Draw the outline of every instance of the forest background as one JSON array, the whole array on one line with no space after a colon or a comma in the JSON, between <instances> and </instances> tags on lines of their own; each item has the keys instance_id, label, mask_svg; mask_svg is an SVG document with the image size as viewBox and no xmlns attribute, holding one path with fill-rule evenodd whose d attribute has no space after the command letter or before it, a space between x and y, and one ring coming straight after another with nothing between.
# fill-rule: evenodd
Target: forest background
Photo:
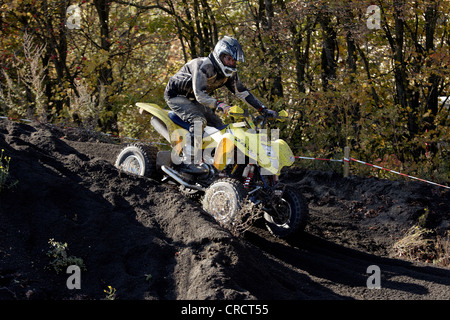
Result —
<instances>
[{"instance_id":1,"label":"forest background","mask_svg":"<svg viewBox=\"0 0 450 320\"><path fill-rule=\"evenodd\" d=\"M0 115L80 127L157 142L159 138L150 126L148 118L140 116L134 103L149 102L164 106L163 92L169 78L186 62L193 58L208 55L222 36L227 35L237 38L245 51L245 62L239 66L239 74L244 84L268 107L275 110L287 109L291 120L282 126L281 137L287 140L296 155L342 159L344 146L350 146L352 157L412 175L440 182L449 181L449 157L450 53L450 0L370 0L329 1L323 0L67 0L0 0ZM386 171L375 172L369 168L357 164L351 172L396 178ZM225 90L217 90L215 96L232 104L242 104ZM333 165L302 162L305 167L328 167Z\"/></svg>"}]
</instances>

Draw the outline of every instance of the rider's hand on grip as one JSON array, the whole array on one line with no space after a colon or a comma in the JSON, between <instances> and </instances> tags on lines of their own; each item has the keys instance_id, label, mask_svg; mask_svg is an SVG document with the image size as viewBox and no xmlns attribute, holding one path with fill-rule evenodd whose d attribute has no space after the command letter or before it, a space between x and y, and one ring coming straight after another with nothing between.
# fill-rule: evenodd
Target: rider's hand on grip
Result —
<instances>
[{"instance_id":1,"label":"rider's hand on grip","mask_svg":"<svg viewBox=\"0 0 450 320\"><path fill-rule=\"evenodd\" d=\"M263 116L268 118L271 119L277 119L278 115L278 112L275 111L267 108L266 107L262 107L264 108L261 108L260 112Z\"/></svg>"},{"instance_id":2,"label":"rider's hand on grip","mask_svg":"<svg viewBox=\"0 0 450 320\"><path fill-rule=\"evenodd\" d=\"M277 119L278 117L278 112L274 111L275 110L268 109L267 114L268 118L271 119Z\"/></svg>"},{"instance_id":3,"label":"rider's hand on grip","mask_svg":"<svg viewBox=\"0 0 450 320\"><path fill-rule=\"evenodd\" d=\"M229 109L232 107L222 102L218 101L216 109L220 111L224 113L224 114L228 114Z\"/></svg>"}]
</instances>

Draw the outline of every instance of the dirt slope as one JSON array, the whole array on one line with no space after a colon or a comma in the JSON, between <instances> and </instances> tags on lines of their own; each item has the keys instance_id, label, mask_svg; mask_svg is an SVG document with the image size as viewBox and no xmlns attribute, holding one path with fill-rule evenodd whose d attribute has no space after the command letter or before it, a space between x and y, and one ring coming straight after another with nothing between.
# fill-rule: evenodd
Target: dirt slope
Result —
<instances>
[{"instance_id":1,"label":"dirt slope","mask_svg":"<svg viewBox=\"0 0 450 320\"><path fill-rule=\"evenodd\" d=\"M0 120L0 147L12 158L10 168L12 178L20 181L15 189L0 193L0 299L105 299L104 291L109 285L117 290L116 299L405 299L450 299L450 270L427 264L409 262L392 258L391 245L427 211L427 223L441 233L448 230L450 204L449 191L412 182L394 182L352 177L344 179L332 173L293 169L283 176L283 180L301 190L309 201L311 220L306 233L288 241L275 239L258 224L242 239L237 239L221 228L202 210L199 204L183 197L174 187L158 183L150 179L119 173L112 164L121 146L97 141L79 131L69 131L41 125L29 125ZM68 244L68 254L82 258L86 267L82 274L80 290L68 290L66 286L67 275L64 271L58 274L49 267L50 258L46 255L51 238ZM378 265L381 271L381 290L371 290L366 287L369 265Z\"/></svg>"}]
</instances>

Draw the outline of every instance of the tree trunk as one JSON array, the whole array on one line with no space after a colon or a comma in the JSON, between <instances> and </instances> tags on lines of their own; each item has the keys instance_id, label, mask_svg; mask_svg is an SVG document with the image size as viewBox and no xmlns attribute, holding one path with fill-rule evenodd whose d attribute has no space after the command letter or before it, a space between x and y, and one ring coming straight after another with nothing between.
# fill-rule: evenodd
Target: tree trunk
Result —
<instances>
[{"instance_id":1,"label":"tree trunk","mask_svg":"<svg viewBox=\"0 0 450 320\"><path fill-rule=\"evenodd\" d=\"M94 0L94 4L96 9L100 24L100 34L101 38L100 43L101 50L105 51L108 56L107 61L99 67L98 74L98 91L100 91L101 84L105 86L107 91L109 86L112 85L113 81L112 64L109 58L110 46L109 19L110 4L109 0ZM113 111L113 107L109 100L109 96L107 94L104 101L105 107L105 116L101 118L99 125L105 132L113 132L118 129L116 127L117 121L117 114Z\"/></svg>"},{"instance_id":2,"label":"tree trunk","mask_svg":"<svg viewBox=\"0 0 450 320\"><path fill-rule=\"evenodd\" d=\"M331 25L331 20L329 16L329 13L324 10L319 10L319 22L322 28L323 32L322 50L321 57L321 63L322 71L321 75L322 79L322 85L325 92L329 89L329 80L335 79L336 75L336 71L337 65L335 55L337 48L336 32Z\"/></svg>"},{"instance_id":3,"label":"tree trunk","mask_svg":"<svg viewBox=\"0 0 450 320\"><path fill-rule=\"evenodd\" d=\"M436 26L437 22L438 10L437 2L433 1L427 6L425 14L425 33L426 37L425 41L426 45L426 54L429 55L433 51L435 51L434 38ZM432 116L436 116L438 112L438 98L439 94L438 89L439 84L442 79L433 72L430 76L428 80L430 84L428 87L428 95L426 103L426 109L431 111ZM431 62L429 61L426 67L431 67Z\"/></svg>"}]
</instances>

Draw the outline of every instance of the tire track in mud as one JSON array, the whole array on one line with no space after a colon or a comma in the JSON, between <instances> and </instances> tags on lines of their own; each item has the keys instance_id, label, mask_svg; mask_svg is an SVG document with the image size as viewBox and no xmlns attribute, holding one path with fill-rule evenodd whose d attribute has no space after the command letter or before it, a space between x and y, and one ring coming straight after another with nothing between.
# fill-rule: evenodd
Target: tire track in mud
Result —
<instances>
[{"instance_id":1,"label":"tire track in mud","mask_svg":"<svg viewBox=\"0 0 450 320\"><path fill-rule=\"evenodd\" d=\"M382 257L345 247L320 238L314 235L306 233L287 241L273 238L269 233L262 229L254 228L246 236L247 240L273 259L302 275L304 281L301 285L300 291L293 291L291 298L295 299L304 298L303 293L310 299L363 299L367 300L376 299L388 300L435 299L450 299L450 270L443 268L437 268L429 265ZM366 284L373 272L367 273L367 268L373 264L380 268L381 289L369 289ZM295 284L295 279L285 279L285 282L290 281Z\"/></svg>"}]
</instances>

